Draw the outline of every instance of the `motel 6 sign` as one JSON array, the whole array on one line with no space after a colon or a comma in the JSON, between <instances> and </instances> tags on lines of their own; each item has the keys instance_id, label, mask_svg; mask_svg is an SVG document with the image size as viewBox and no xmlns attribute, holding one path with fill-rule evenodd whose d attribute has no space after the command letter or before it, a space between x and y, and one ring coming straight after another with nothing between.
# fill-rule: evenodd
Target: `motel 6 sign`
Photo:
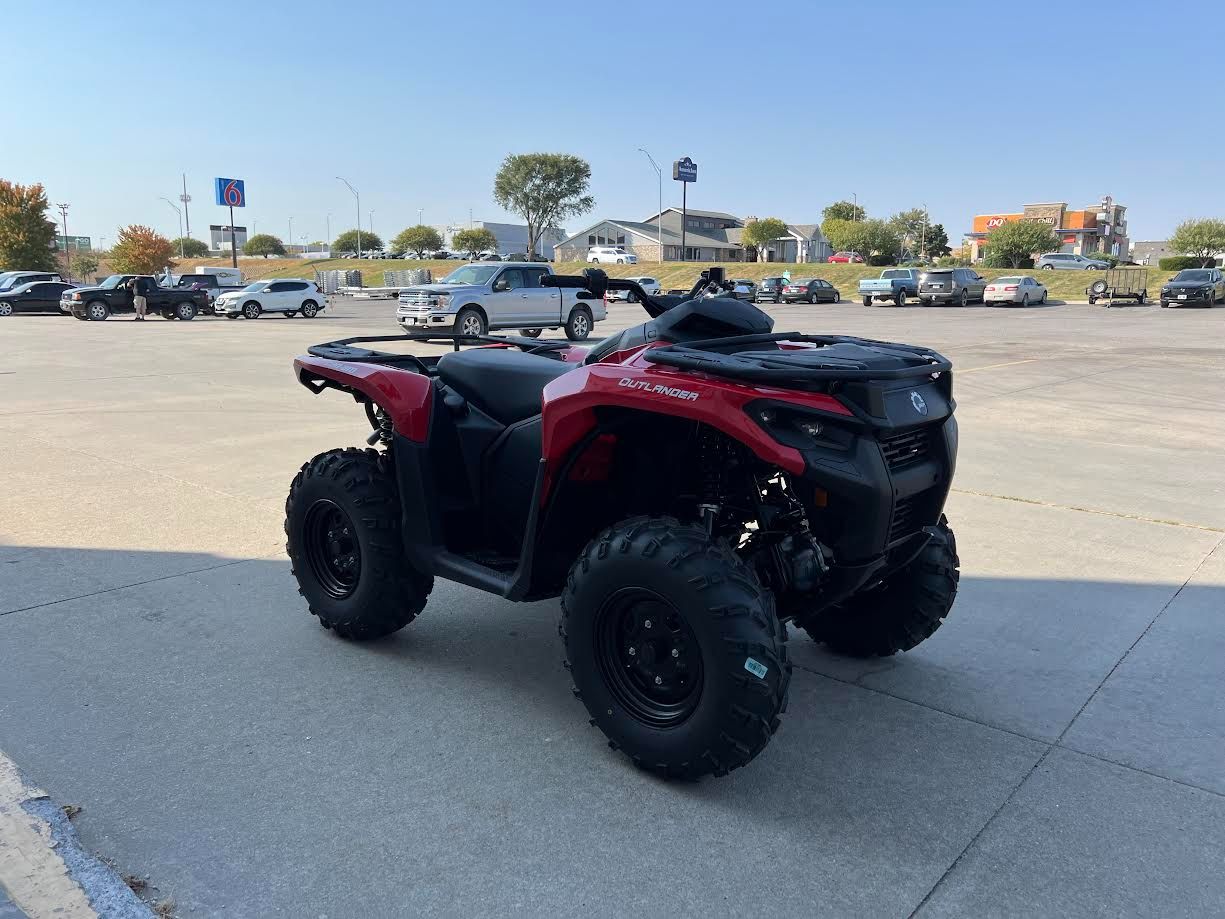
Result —
<instances>
[{"instance_id":1,"label":"motel 6 sign","mask_svg":"<svg viewBox=\"0 0 1225 919\"><path fill-rule=\"evenodd\" d=\"M215 178L216 205L220 206L233 207L244 207L246 202L244 180L228 178Z\"/></svg>"}]
</instances>

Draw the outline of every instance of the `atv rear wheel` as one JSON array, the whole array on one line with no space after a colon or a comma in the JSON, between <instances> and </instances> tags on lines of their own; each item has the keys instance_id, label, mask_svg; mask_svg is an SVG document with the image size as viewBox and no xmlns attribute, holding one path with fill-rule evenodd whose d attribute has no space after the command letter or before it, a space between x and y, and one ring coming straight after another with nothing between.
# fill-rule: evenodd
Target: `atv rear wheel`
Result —
<instances>
[{"instance_id":1,"label":"atv rear wheel","mask_svg":"<svg viewBox=\"0 0 1225 919\"><path fill-rule=\"evenodd\" d=\"M300 591L320 624L346 639L361 640L383 637L405 626L420 613L433 586L433 577L414 571L404 557L401 538L401 506L392 469L386 456L375 451L346 448L320 454L304 465L294 479L286 503L286 547Z\"/></svg>"},{"instance_id":2,"label":"atv rear wheel","mask_svg":"<svg viewBox=\"0 0 1225 919\"><path fill-rule=\"evenodd\" d=\"M710 773L720 776L751 761L768 743L785 708L791 670L785 647L786 630L777 617L773 599L754 574L723 542L712 540L703 528L682 524L674 518L636 517L611 526L590 542L570 571L562 598L560 632L577 694L614 749L622 749L638 766L674 778L693 778Z\"/></svg>"},{"instance_id":3,"label":"atv rear wheel","mask_svg":"<svg viewBox=\"0 0 1225 919\"><path fill-rule=\"evenodd\" d=\"M933 537L913 561L877 586L852 597L804 624L805 629L814 640L825 644L834 652L856 657L887 656L914 648L938 629L955 601L959 578L959 562L954 534L943 515Z\"/></svg>"}]
</instances>

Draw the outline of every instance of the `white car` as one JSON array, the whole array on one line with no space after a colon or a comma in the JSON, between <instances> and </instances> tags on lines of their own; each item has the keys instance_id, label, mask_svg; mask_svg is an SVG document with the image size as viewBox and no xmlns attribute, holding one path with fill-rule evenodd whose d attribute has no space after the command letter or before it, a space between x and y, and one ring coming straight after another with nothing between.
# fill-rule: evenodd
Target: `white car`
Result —
<instances>
[{"instance_id":1,"label":"white car","mask_svg":"<svg viewBox=\"0 0 1225 919\"><path fill-rule=\"evenodd\" d=\"M996 279L985 287L984 304L1005 303L1023 305L1046 303L1048 294L1047 288L1031 276L1007 276Z\"/></svg>"},{"instance_id":2,"label":"white car","mask_svg":"<svg viewBox=\"0 0 1225 919\"><path fill-rule=\"evenodd\" d=\"M299 278L288 278L253 282L241 290L224 293L214 301L215 313L233 319L241 316L248 319L255 319L265 313L281 313L290 318L300 314L306 318L313 318L328 305L328 299L313 282Z\"/></svg>"},{"instance_id":3,"label":"white car","mask_svg":"<svg viewBox=\"0 0 1225 919\"><path fill-rule=\"evenodd\" d=\"M628 253L622 248L618 246L591 246L588 251L587 261L591 263L620 264L637 264L638 256Z\"/></svg>"},{"instance_id":4,"label":"white car","mask_svg":"<svg viewBox=\"0 0 1225 919\"><path fill-rule=\"evenodd\" d=\"M652 277L630 277L625 280L635 282L641 286L648 295L658 295L662 293L662 288L660 282L656 279ZM607 300L612 301L628 301L630 297L629 291L609 291L607 294Z\"/></svg>"}]
</instances>

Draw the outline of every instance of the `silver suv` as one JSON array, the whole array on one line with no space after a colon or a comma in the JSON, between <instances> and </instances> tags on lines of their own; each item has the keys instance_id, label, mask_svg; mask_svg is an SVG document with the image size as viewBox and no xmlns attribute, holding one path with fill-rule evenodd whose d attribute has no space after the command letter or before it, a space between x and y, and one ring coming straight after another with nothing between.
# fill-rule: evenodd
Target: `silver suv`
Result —
<instances>
[{"instance_id":1,"label":"silver suv","mask_svg":"<svg viewBox=\"0 0 1225 919\"><path fill-rule=\"evenodd\" d=\"M578 299L579 291L541 286L542 277L553 273L550 265L530 262L503 263L482 262L463 265L437 283L415 286L401 291L398 298L397 321L407 333L441 332L477 336L496 329L519 329L524 335L539 336L544 328L563 328L571 341L585 340L591 333L594 323L607 318L603 301Z\"/></svg>"},{"instance_id":2,"label":"silver suv","mask_svg":"<svg viewBox=\"0 0 1225 919\"><path fill-rule=\"evenodd\" d=\"M1108 262L1068 253L1048 253L1040 256L1035 263L1035 268L1046 270L1104 270L1110 267Z\"/></svg>"},{"instance_id":3,"label":"silver suv","mask_svg":"<svg viewBox=\"0 0 1225 919\"><path fill-rule=\"evenodd\" d=\"M987 282L971 268L932 269L921 275L918 294L923 305L931 305L935 303L950 303L956 306L964 306L971 301L983 301Z\"/></svg>"}]
</instances>

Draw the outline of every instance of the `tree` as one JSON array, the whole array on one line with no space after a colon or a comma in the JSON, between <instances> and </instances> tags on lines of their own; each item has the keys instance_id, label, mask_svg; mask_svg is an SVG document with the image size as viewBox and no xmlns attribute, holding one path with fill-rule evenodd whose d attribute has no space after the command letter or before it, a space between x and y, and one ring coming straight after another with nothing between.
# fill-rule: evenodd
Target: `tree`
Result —
<instances>
[{"instance_id":1,"label":"tree","mask_svg":"<svg viewBox=\"0 0 1225 919\"><path fill-rule=\"evenodd\" d=\"M171 241L174 251L181 254L185 258L207 258L211 253L206 243L191 237L180 237Z\"/></svg>"},{"instance_id":2,"label":"tree","mask_svg":"<svg viewBox=\"0 0 1225 919\"><path fill-rule=\"evenodd\" d=\"M920 254L929 257L939 257L947 254L951 251L948 244L948 236L942 224L929 224L924 232L920 237Z\"/></svg>"},{"instance_id":3,"label":"tree","mask_svg":"<svg viewBox=\"0 0 1225 919\"><path fill-rule=\"evenodd\" d=\"M41 184L23 186L0 179L0 265L10 269L53 271L58 267L55 246L57 231L55 223L46 217L48 203L45 191Z\"/></svg>"},{"instance_id":4,"label":"tree","mask_svg":"<svg viewBox=\"0 0 1225 919\"><path fill-rule=\"evenodd\" d=\"M529 254L536 254L539 236L545 228L556 225L566 218L580 215L594 208L595 200L588 192L591 171L589 164L581 158L567 154L532 153L507 155L495 177L493 195L497 205L522 217L527 224Z\"/></svg>"},{"instance_id":5,"label":"tree","mask_svg":"<svg viewBox=\"0 0 1225 919\"><path fill-rule=\"evenodd\" d=\"M412 252L419 258L424 258L427 252L431 253L442 248L443 240L438 231L429 226L421 224L407 228L399 233L392 242L392 248L397 251Z\"/></svg>"},{"instance_id":6,"label":"tree","mask_svg":"<svg viewBox=\"0 0 1225 919\"><path fill-rule=\"evenodd\" d=\"M821 223L821 232L836 251L845 251L862 252L864 248L865 235L864 224L860 222L838 217L828 217Z\"/></svg>"},{"instance_id":7,"label":"tree","mask_svg":"<svg viewBox=\"0 0 1225 919\"><path fill-rule=\"evenodd\" d=\"M866 217L866 211L860 206L852 202L841 200L833 203L825 208L822 212L823 221L832 219L850 221L863 221Z\"/></svg>"},{"instance_id":8,"label":"tree","mask_svg":"<svg viewBox=\"0 0 1225 919\"><path fill-rule=\"evenodd\" d=\"M97 272L99 265L99 258L97 254L89 250L73 252L71 261L72 273L82 279L86 279Z\"/></svg>"},{"instance_id":9,"label":"tree","mask_svg":"<svg viewBox=\"0 0 1225 919\"><path fill-rule=\"evenodd\" d=\"M481 253L487 251L496 251L498 243L495 234L487 228L464 229L454 234L452 244L455 249L466 254L472 259L478 258Z\"/></svg>"},{"instance_id":10,"label":"tree","mask_svg":"<svg viewBox=\"0 0 1225 919\"><path fill-rule=\"evenodd\" d=\"M1204 267L1212 267L1217 254L1225 251L1225 221L1214 219L1195 219L1182 222L1176 228L1168 243L1174 252L1201 259Z\"/></svg>"},{"instance_id":11,"label":"tree","mask_svg":"<svg viewBox=\"0 0 1225 919\"><path fill-rule=\"evenodd\" d=\"M342 233L332 241L332 252L367 252L384 248L380 237L366 230L352 229Z\"/></svg>"},{"instance_id":12,"label":"tree","mask_svg":"<svg viewBox=\"0 0 1225 919\"><path fill-rule=\"evenodd\" d=\"M1002 267L1022 267L1034 254L1058 250L1061 244L1058 236L1048 224L1032 220L1018 220L1004 223L990 232L986 238L987 250L991 258Z\"/></svg>"},{"instance_id":13,"label":"tree","mask_svg":"<svg viewBox=\"0 0 1225 919\"><path fill-rule=\"evenodd\" d=\"M900 252L901 240L897 233L881 219L856 221L838 218L827 218L822 224L822 232L836 250L856 252L866 258L872 256L875 263L882 264L894 261Z\"/></svg>"},{"instance_id":14,"label":"tree","mask_svg":"<svg viewBox=\"0 0 1225 919\"><path fill-rule=\"evenodd\" d=\"M900 238L904 247L913 252L917 252L928 224L928 218L926 210L920 207L901 211L895 214L889 219L888 224Z\"/></svg>"},{"instance_id":15,"label":"tree","mask_svg":"<svg viewBox=\"0 0 1225 919\"><path fill-rule=\"evenodd\" d=\"M269 234L256 234L248 239L243 248L244 255L253 256L262 256L267 259L270 255L281 256L286 256L286 250L281 240L276 236Z\"/></svg>"},{"instance_id":16,"label":"tree","mask_svg":"<svg viewBox=\"0 0 1225 919\"><path fill-rule=\"evenodd\" d=\"M174 255L177 254L169 239L159 234L151 228L140 225L130 225L119 230L118 240L111 250L110 257L112 267L116 272L124 274L150 274L175 265Z\"/></svg>"},{"instance_id":17,"label":"tree","mask_svg":"<svg viewBox=\"0 0 1225 919\"><path fill-rule=\"evenodd\" d=\"M747 223L742 232L742 243L746 246L750 246L756 248L756 261L761 262L765 254L765 250L773 241L787 236L789 232L787 224L778 218L771 217Z\"/></svg>"}]
</instances>

